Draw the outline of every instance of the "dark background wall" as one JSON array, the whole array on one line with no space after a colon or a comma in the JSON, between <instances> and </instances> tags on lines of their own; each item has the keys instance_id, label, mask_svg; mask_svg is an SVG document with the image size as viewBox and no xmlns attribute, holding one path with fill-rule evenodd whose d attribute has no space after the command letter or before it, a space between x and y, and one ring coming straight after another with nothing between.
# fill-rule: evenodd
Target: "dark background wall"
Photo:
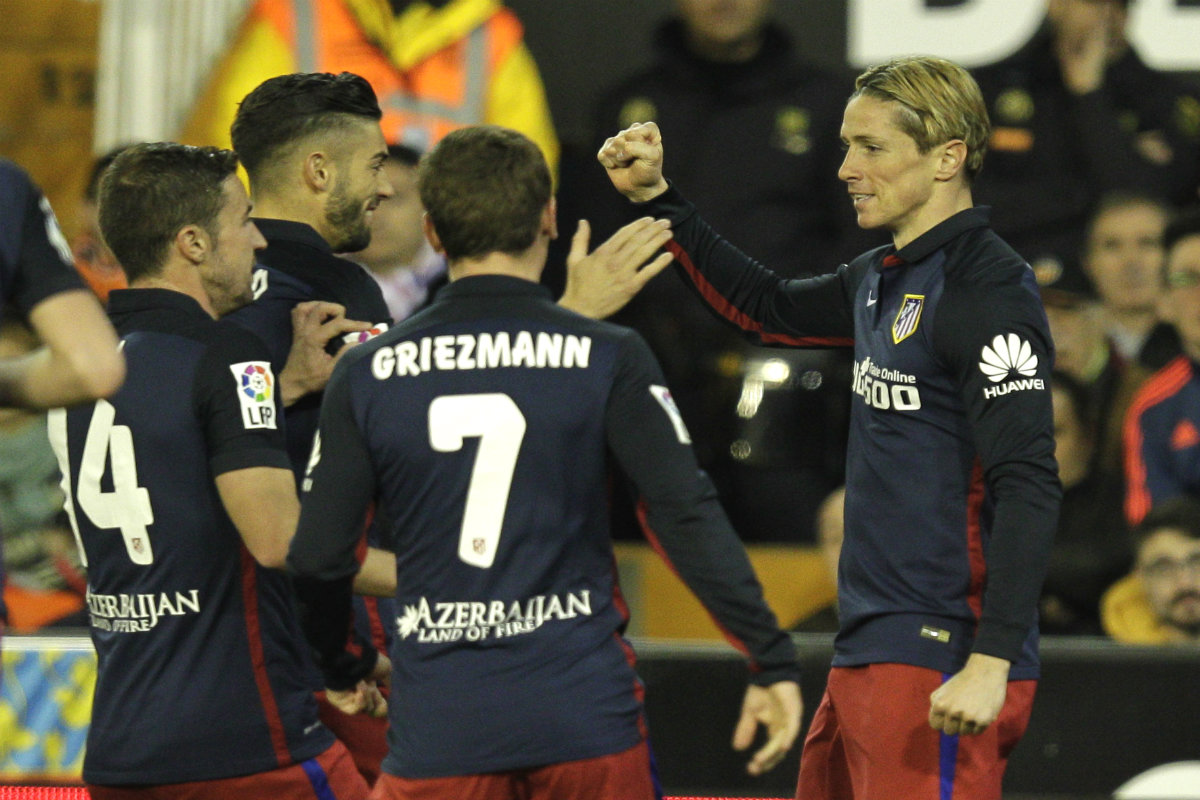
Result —
<instances>
[{"instance_id":1,"label":"dark background wall","mask_svg":"<svg viewBox=\"0 0 1200 800\"><path fill-rule=\"evenodd\" d=\"M1139 773L1160 764L1200 758L1200 692L1195 691L1198 651L1195 647L1157 648L1130 647L1099 639L1044 637L1041 645L1042 673L1029 729L1010 759L1004 783L1005 797L1011 800L1073 800L1111 797L1113 790ZM646 687L646 705L651 739L666 794L713 796L792 797L800 758L798 745L777 768L761 778L751 778L743 771L747 756L731 751L729 742L745 688L746 670L741 658L728 647L683 647L636 641L639 673ZM804 733L821 698L832 652L832 635L795 635L803 668Z\"/></svg>"},{"instance_id":2,"label":"dark background wall","mask_svg":"<svg viewBox=\"0 0 1200 800\"><path fill-rule=\"evenodd\" d=\"M648 63L653 28L672 8L671 0L508 0L508 5L516 11L526 26L526 41L540 67L560 136L567 144L582 144L587 135L590 106L600 91ZM847 0L775 0L775 17L791 32L805 58L823 66L847 68ZM969 8L973 0L924 0L925 9ZM1200 10L1200 0L1173 0L1174 6L1185 13ZM1184 73L1184 77L1200 86L1200 73Z\"/></svg>"},{"instance_id":3,"label":"dark background wall","mask_svg":"<svg viewBox=\"0 0 1200 800\"><path fill-rule=\"evenodd\" d=\"M517 12L526 28L526 41L540 68L561 139L577 143L586 138L589 109L598 93L624 76L648 64L653 27L673 8L670 0L509 0L507 4ZM789 28L805 55L813 62L831 66L843 66L846 49L846 0L775 0L776 17Z\"/></svg>"}]
</instances>

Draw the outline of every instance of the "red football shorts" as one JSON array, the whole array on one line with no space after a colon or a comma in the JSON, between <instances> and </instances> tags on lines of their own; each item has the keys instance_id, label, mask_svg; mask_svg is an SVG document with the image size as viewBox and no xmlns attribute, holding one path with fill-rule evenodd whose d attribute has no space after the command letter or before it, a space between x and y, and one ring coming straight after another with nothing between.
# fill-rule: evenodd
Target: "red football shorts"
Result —
<instances>
[{"instance_id":1,"label":"red football shorts","mask_svg":"<svg viewBox=\"0 0 1200 800\"><path fill-rule=\"evenodd\" d=\"M370 796L372 800L563 800L656 800L648 747L644 741L634 747L619 753L595 758L564 762L542 767L495 773L428 779L407 779L384 773L376 784Z\"/></svg>"},{"instance_id":2,"label":"red football shorts","mask_svg":"<svg viewBox=\"0 0 1200 800\"><path fill-rule=\"evenodd\" d=\"M1037 682L1033 680L1009 681L1005 703L997 720L980 735L949 736L929 727L930 694L951 676L931 669L900 664L886 663L831 669L824 696L816 712L802 751L796 799L806 800L1000 800L1001 782L1009 755L1026 730Z\"/></svg>"},{"instance_id":3,"label":"red football shorts","mask_svg":"<svg viewBox=\"0 0 1200 800\"><path fill-rule=\"evenodd\" d=\"M105 786L89 784L87 788L92 800L264 800L364 800L368 797L369 787L358 772L348 751L339 741L316 757L300 763L261 773L224 779L146 786Z\"/></svg>"},{"instance_id":4,"label":"red football shorts","mask_svg":"<svg viewBox=\"0 0 1200 800\"><path fill-rule=\"evenodd\" d=\"M346 714L329 703L323 691L315 694L318 704L319 718L348 749L358 770L368 785L373 785L381 773L381 764L388 751L387 735L388 717L377 718L362 714Z\"/></svg>"}]
</instances>

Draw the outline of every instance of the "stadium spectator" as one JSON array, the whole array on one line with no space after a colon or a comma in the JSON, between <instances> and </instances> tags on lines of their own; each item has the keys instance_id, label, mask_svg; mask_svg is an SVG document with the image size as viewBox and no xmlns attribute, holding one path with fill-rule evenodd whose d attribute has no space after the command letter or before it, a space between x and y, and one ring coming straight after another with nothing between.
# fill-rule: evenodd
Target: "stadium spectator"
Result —
<instances>
[{"instance_id":1,"label":"stadium spectator","mask_svg":"<svg viewBox=\"0 0 1200 800\"><path fill-rule=\"evenodd\" d=\"M852 87L852 77L812 65L773 15L773 0L672 0L673 13L656 28L651 64L603 91L594 111L593 126L581 168L564 158L564 180L560 198L565 214L590 219L598 235L606 235L632 216L626 204L613 195L594 168L594 152L613 131L650 119L673 133L673 179L718 228L739 240L748 253L790 278L840 263L856 253L860 235L831 166L839 156L836 135L843 104ZM842 352L788 357L751 345L690 299L692 290L676 274L666 274L650 283L614 320L640 331L656 355L692 435L700 465L709 471L736 528L747 539L813 543L815 507L841 480L845 443L845 379L850 361ZM759 381L758 368L765 361L793 360L795 380L781 384ZM748 418L740 396L765 389L765 396ZM740 146L729 147L734 134Z\"/></svg>"},{"instance_id":2,"label":"stadium spectator","mask_svg":"<svg viewBox=\"0 0 1200 800\"><path fill-rule=\"evenodd\" d=\"M325 393L318 444L309 463L301 521L288 558L308 613L310 639L323 658L329 685L353 686L362 672L339 669L358 529L374 498L377 516L390 520L398 562L397 605L404 609L391 650L395 666L389 752L374 797L503 797L647 800L656 796L632 654L622 636L628 613L614 584L607 507L609 458L615 459L641 492L646 528L679 573L749 656L754 669L735 736L737 750L750 746L758 723L766 724L770 737L748 764L757 775L780 761L798 733L800 706L795 650L767 607L743 549L691 454L687 433L646 344L630 330L588 320L553 306L549 291L537 284L557 225L549 169L534 143L514 131L482 125L450 133L423 161L419 180L428 238L449 260L451 281L431 307L348 355Z\"/></svg>"},{"instance_id":3,"label":"stadium spectator","mask_svg":"<svg viewBox=\"0 0 1200 800\"><path fill-rule=\"evenodd\" d=\"M42 345L31 353L0 359L0 406L43 410L105 397L116 391L125 376L124 360L117 348L117 339L99 304L84 286L71 265L70 250L45 197L20 167L0 158L0 266L0 311L12 307L29 325ZM6 611L0 598L0 632L5 625ZM4 582L4 571L0 561L0 590Z\"/></svg>"},{"instance_id":4,"label":"stadium spectator","mask_svg":"<svg viewBox=\"0 0 1200 800\"><path fill-rule=\"evenodd\" d=\"M1113 190L1139 190L1163 197L1173 204L1195 203L1200 165L1200 98L1168 74L1151 69L1140 58L1127 39L1128 0L1047 0L1046 20L1040 32L1018 54L975 71L994 125L988 145L989 163L975 186L978 201L994 206L995 230L1037 269L1041 263L1064 269L1077 269L1088 220L1100 195Z\"/></svg>"},{"instance_id":5,"label":"stadium spectator","mask_svg":"<svg viewBox=\"0 0 1200 800\"><path fill-rule=\"evenodd\" d=\"M1128 644L1200 643L1200 501L1190 497L1177 497L1151 509L1134 531L1136 546L1136 566L1132 574L1113 585L1104 596L1102 610L1105 631L1116 641Z\"/></svg>"},{"instance_id":6,"label":"stadium spectator","mask_svg":"<svg viewBox=\"0 0 1200 800\"><path fill-rule=\"evenodd\" d=\"M1056 451L1063 496L1057 531L1039 605L1041 632L1045 634L1101 635L1099 604L1104 591L1128 571L1132 557L1122 511L1123 488L1120 473L1100 470L1093 455L1097 445L1095 425L1089 416L1091 409L1086 388L1067 375L1055 372L1051 379Z\"/></svg>"},{"instance_id":7,"label":"stadium spectator","mask_svg":"<svg viewBox=\"0 0 1200 800\"><path fill-rule=\"evenodd\" d=\"M1120 478L1123 474L1123 432L1124 416L1135 392L1151 373L1145 366L1122 358L1106 332L1104 309L1090 279L1082 270L1048 270L1040 272L1035 271L1055 348L1055 370L1073 380L1085 393L1087 403L1081 418L1089 427L1087 434L1092 461L1088 471Z\"/></svg>"},{"instance_id":8,"label":"stadium spectator","mask_svg":"<svg viewBox=\"0 0 1200 800\"><path fill-rule=\"evenodd\" d=\"M1021 258L989 229L986 210L972 207L971 180L980 169L988 130L987 113L975 82L957 64L918 56L871 68L860 75L844 114L841 137L847 151L839 171L862 227L890 232L894 244L869 251L834 273L804 280L781 279L718 237L663 174L663 140L656 124L637 125L609 140L598 155L616 189L645 210L673 220L672 252L703 298L757 341L796 346L855 345L854 386L846 484L845 533L839 569L840 628L825 696L812 723L801 760L797 797L924 796L939 791L996 797L1008 755L1025 730L1038 673L1036 607L1061 498L1055 463L1049 378L1052 346L1033 274Z\"/></svg>"},{"instance_id":9,"label":"stadium spectator","mask_svg":"<svg viewBox=\"0 0 1200 800\"><path fill-rule=\"evenodd\" d=\"M1088 223L1082 265L1095 287L1102 304L1106 331L1115 349L1115 355L1125 363L1137 363L1152 370L1158 369L1180 354L1179 338L1172 326L1160 319L1159 308L1162 295L1163 231L1172 212L1167 205L1152 196L1129 192L1114 192L1101 197Z\"/></svg>"},{"instance_id":10,"label":"stadium spectator","mask_svg":"<svg viewBox=\"0 0 1200 800\"><path fill-rule=\"evenodd\" d=\"M264 344L235 325L216 319L251 301L254 252L266 244L250 217L251 206L236 173L237 159L233 152L162 143L132 146L116 158L101 181L99 210L102 235L126 271L131 288L112 291L108 305L129 365L129 379L109 401L50 414L50 435L67 487L68 510L88 568L88 611L99 667L83 774L92 798L104 800L173 796L212 800L234 797L311 798L315 792L338 798L365 798L369 791L346 750L319 721L315 701L303 680L307 655L296 620L289 579L281 570L300 509L279 423L282 394Z\"/></svg>"},{"instance_id":11,"label":"stadium spectator","mask_svg":"<svg viewBox=\"0 0 1200 800\"><path fill-rule=\"evenodd\" d=\"M1125 420L1126 496L1125 513L1131 525L1137 525L1152 506L1179 495L1200 496L1200 368L1200 239L1200 209L1177 216L1169 223L1163 237L1166 254L1162 275L1165 292L1162 315L1175 326L1182 343L1183 354L1152 375L1135 395Z\"/></svg>"},{"instance_id":12,"label":"stadium spectator","mask_svg":"<svg viewBox=\"0 0 1200 800\"><path fill-rule=\"evenodd\" d=\"M365 249L347 256L365 267L381 288L391 318L396 321L405 319L428 303L435 291L447 282L445 259L435 252L424 237L421 221L424 212L417 189L416 176L420 153L404 145L388 145L389 158L383 166L387 179L393 188L393 195L381 201L371 220L371 242Z\"/></svg>"},{"instance_id":13,"label":"stadium spectator","mask_svg":"<svg viewBox=\"0 0 1200 800\"><path fill-rule=\"evenodd\" d=\"M117 147L102 155L94 162L84 194L77 207L77 219L78 231L71 244L76 268L87 284L103 303L112 289L125 288L127 283L123 270L103 240L99 229L97 202L99 183L104 171L125 147Z\"/></svg>"},{"instance_id":14,"label":"stadium spectator","mask_svg":"<svg viewBox=\"0 0 1200 800\"><path fill-rule=\"evenodd\" d=\"M539 144L554 169L557 165L559 147L538 69L523 41L524 29L514 13L495 0L315 0L298 5L290 0L257 0L250 8L239 32L214 73L184 128L183 139L189 143L228 146L230 127L240 100L267 78L297 72L352 72L364 76L381 99L383 132L388 144L405 144L423 153L451 129L484 122L519 129Z\"/></svg>"}]
</instances>

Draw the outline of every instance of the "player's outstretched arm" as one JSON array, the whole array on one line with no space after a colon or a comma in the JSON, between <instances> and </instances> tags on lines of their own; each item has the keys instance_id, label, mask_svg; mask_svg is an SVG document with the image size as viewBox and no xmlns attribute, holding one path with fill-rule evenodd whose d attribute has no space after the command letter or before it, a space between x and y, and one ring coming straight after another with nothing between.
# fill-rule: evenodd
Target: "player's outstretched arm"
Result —
<instances>
[{"instance_id":1,"label":"player's outstretched arm","mask_svg":"<svg viewBox=\"0 0 1200 800\"><path fill-rule=\"evenodd\" d=\"M567 258L567 285L558 305L594 319L603 319L619 311L653 278L669 265L673 258L669 252L658 253L671 238L669 221L644 217L626 225L589 254L590 224L585 220L580 221Z\"/></svg>"},{"instance_id":2,"label":"player's outstretched arm","mask_svg":"<svg viewBox=\"0 0 1200 800\"><path fill-rule=\"evenodd\" d=\"M323 390L339 358L349 348L343 347L333 356L325 349L329 342L348 333L369 330L372 324L345 318L345 307L340 304L322 301L308 301L296 305L292 310L293 339L287 362L279 374L280 395L285 406L289 406L307 394Z\"/></svg>"},{"instance_id":3,"label":"player's outstretched arm","mask_svg":"<svg viewBox=\"0 0 1200 800\"><path fill-rule=\"evenodd\" d=\"M122 384L125 374L125 361L118 348L118 339L96 298L87 289L74 289L51 295L32 308L29 314L30 326L45 345L31 354L0 361L0 405L40 409L72 405L112 395Z\"/></svg>"},{"instance_id":4,"label":"player's outstretched arm","mask_svg":"<svg viewBox=\"0 0 1200 800\"><path fill-rule=\"evenodd\" d=\"M950 735L964 734L971 735L982 733L997 719L1005 701L1010 661L981 653L972 653L962 669L931 694L929 723L934 729Z\"/></svg>"},{"instance_id":5,"label":"player's outstretched arm","mask_svg":"<svg viewBox=\"0 0 1200 800\"><path fill-rule=\"evenodd\" d=\"M278 467L251 467L225 472L216 476L215 483L227 513L239 532L246 547L258 563L267 568L281 569L285 567L290 544L299 519L299 502L296 492L294 475L291 470Z\"/></svg>"},{"instance_id":6,"label":"player's outstretched arm","mask_svg":"<svg viewBox=\"0 0 1200 800\"><path fill-rule=\"evenodd\" d=\"M657 125L652 122L634 124L607 140L598 152L597 157L615 188L632 202L648 202L670 188L663 174L663 159L664 153L661 134Z\"/></svg>"},{"instance_id":7,"label":"player's outstretched arm","mask_svg":"<svg viewBox=\"0 0 1200 800\"><path fill-rule=\"evenodd\" d=\"M746 750L753 742L759 725L765 726L767 733L767 741L753 756L747 766L747 772L751 775L758 776L775 767L792 747L799 733L803 708L799 685L794 681L780 681L765 687L752 684L748 687L744 698L740 717L734 731L732 746L737 751Z\"/></svg>"}]
</instances>

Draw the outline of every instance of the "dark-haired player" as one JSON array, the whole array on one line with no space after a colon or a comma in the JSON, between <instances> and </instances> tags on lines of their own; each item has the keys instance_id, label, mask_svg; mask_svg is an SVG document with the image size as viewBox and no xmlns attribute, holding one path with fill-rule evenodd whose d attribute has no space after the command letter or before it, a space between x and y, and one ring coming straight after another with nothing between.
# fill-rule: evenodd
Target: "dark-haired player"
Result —
<instances>
[{"instance_id":1,"label":"dark-haired player","mask_svg":"<svg viewBox=\"0 0 1200 800\"><path fill-rule=\"evenodd\" d=\"M264 339L277 362L285 363L292 338L289 315L293 306L305 300L322 300L342 305L346 318L365 323L345 337L352 342L363 341L387 329L392 322L380 288L362 267L335 254L361 251L371 240L371 215L380 202L387 202L393 191L382 168L389 152L379 123L382 113L369 82L354 74L298 73L275 77L263 82L242 100L231 130L233 144L249 176L257 223L269 245L258 256L265 268L255 272L256 301L233 316ZM586 256L586 227L573 250L576 266L613 269L619 266L630 269L633 282L643 283L666 266L671 256L660 256L638 272L670 235L665 226L644 218L622 230L590 256ZM323 703L323 718L350 748L368 781L373 781L386 750L384 720L343 715ZM304 470L316 427L322 387L314 385L309 393L287 409L288 449L297 472ZM388 598L365 597L355 603L358 633L384 652L397 615ZM372 547L364 558L374 560L382 553ZM381 540L372 532L369 543L381 546Z\"/></svg>"},{"instance_id":2,"label":"dark-haired player","mask_svg":"<svg viewBox=\"0 0 1200 800\"><path fill-rule=\"evenodd\" d=\"M300 509L280 424L282 390L263 343L236 325L216 319L249 302L254 253L265 244L250 217L250 204L236 173L237 158L229 151L170 144L133 145L116 158L100 183L101 232L128 275L131 288L111 292L109 312L122 340L129 378L111 400L51 415L50 436L63 473L67 508L88 568L88 609L99 669L83 775L95 800L185 797L189 800L363 798L368 790L345 749L318 720L316 704L304 676L310 660L297 624L289 578L280 571Z\"/></svg>"},{"instance_id":3,"label":"dark-haired player","mask_svg":"<svg viewBox=\"0 0 1200 800\"><path fill-rule=\"evenodd\" d=\"M379 798L649 800L655 796L639 684L623 632L628 615L616 584L607 509L609 462L616 461L636 485L647 534L748 657L753 671L734 745L749 748L759 722L770 734L748 766L757 775L781 760L798 733L800 702L794 648L767 608L748 560L691 451L690 440L648 347L634 332L566 312L537 284L556 225L549 169L534 143L511 130L478 126L449 133L422 162L419 183L430 243L448 257L451 281L429 308L347 355L325 391L319 437L310 459L301 522L289 556L308 614L310 637L322 654L329 686L353 686L366 671L339 665L358 527L372 500L389 524L397 559L397 621L388 756L373 795Z\"/></svg>"}]
</instances>

